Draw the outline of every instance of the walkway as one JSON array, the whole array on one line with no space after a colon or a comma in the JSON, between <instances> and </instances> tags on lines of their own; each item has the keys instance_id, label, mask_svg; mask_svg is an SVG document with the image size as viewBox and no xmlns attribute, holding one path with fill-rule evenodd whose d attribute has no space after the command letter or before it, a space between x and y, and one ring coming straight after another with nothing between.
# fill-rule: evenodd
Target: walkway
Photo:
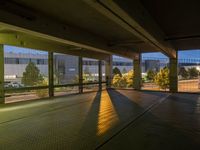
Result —
<instances>
[{"instance_id":1,"label":"walkway","mask_svg":"<svg viewBox=\"0 0 200 150\"><path fill-rule=\"evenodd\" d=\"M95 93L95 92L78 95L74 95L47 100L31 102L27 102L16 104L9 104L0 108L0 150L28 150L74 149L123 149L150 150L160 149L164 150L179 149L189 149L196 150L200 145L200 101L198 95L186 94L174 94L155 92L141 92L130 90L110 90Z\"/></svg>"}]
</instances>

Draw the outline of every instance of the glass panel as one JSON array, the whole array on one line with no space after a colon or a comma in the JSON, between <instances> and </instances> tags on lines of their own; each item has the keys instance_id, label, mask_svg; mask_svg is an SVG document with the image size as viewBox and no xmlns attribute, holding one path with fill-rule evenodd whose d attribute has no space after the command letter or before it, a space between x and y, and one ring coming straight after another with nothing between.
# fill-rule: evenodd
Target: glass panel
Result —
<instances>
[{"instance_id":1,"label":"glass panel","mask_svg":"<svg viewBox=\"0 0 200 150\"><path fill-rule=\"evenodd\" d=\"M168 65L169 67L169 61L168 57L167 57L161 53L146 53L142 54L142 89L147 90L155 90L168 91L169 89L169 70Z\"/></svg>"},{"instance_id":2,"label":"glass panel","mask_svg":"<svg viewBox=\"0 0 200 150\"><path fill-rule=\"evenodd\" d=\"M106 81L106 77L105 72L106 72L105 61L102 61L102 82L105 82Z\"/></svg>"},{"instance_id":3,"label":"glass panel","mask_svg":"<svg viewBox=\"0 0 200 150\"><path fill-rule=\"evenodd\" d=\"M43 86L47 86L48 84L48 52L41 51L24 48L4 45L4 60L5 70L4 74L5 84L5 88L17 88L24 87ZM38 60L43 61L47 63L38 63L37 59Z\"/></svg>"},{"instance_id":4,"label":"glass panel","mask_svg":"<svg viewBox=\"0 0 200 150\"><path fill-rule=\"evenodd\" d=\"M84 85L83 88L83 92L85 92L98 91L99 89L99 84L93 84L89 85Z\"/></svg>"},{"instance_id":5,"label":"glass panel","mask_svg":"<svg viewBox=\"0 0 200 150\"><path fill-rule=\"evenodd\" d=\"M56 85L60 85L69 84L78 83L79 80L78 75L78 64L79 66L78 58L77 56L67 55L66 54L54 53L54 84Z\"/></svg>"},{"instance_id":6,"label":"glass panel","mask_svg":"<svg viewBox=\"0 0 200 150\"><path fill-rule=\"evenodd\" d=\"M25 90L21 91L21 90L19 91L15 90L17 91L7 92L5 94L5 103L11 103L15 102L24 101L38 99L48 97L48 89L41 89L37 90Z\"/></svg>"},{"instance_id":7,"label":"glass panel","mask_svg":"<svg viewBox=\"0 0 200 150\"><path fill-rule=\"evenodd\" d=\"M83 82L85 83L98 82L99 80L98 64L98 60L94 59L87 58L83 58Z\"/></svg>"},{"instance_id":8,"label":"glass panel","mask_svg":"<svg viewBox=\"0 0 200 150\"><path fill-rule=\"evenodd\" d=\"M113 75L112 86L116 88L132 88L133 86L133 60L127 58L116 56L114 54L113 59Z\"/></svg>"},{"instance_id":9,"label":"glass panel","mask_svg":"<svg viewBox=\"0 0 200 150\"><path fill-rule=\"evenodd\" d=\"M179 51L178 54L178 91L183 92L200 92L200 78L199 74L200 68L200 50L189 50L185 51Z\"/></svg>"},{"instance_id":10,"label":"glass panel","mask_svg":"<svg viewBox=\"0 0 200 150\"><path fill-rule=\"evenodd\" d=\"M62 96L70 94L78 93L79 91L79 87L77 86L73 86L71 87L62 87L54 88L54 95L57 96Z\"/></svg>"},{"instance_id":11,"label":"glass panel","mask_svg":"<svg viewBox=\"0 0 200 150\"><path fill-rule=\"evenodd\" d=\"M47 86L48 86L48 52L18 47L5 45L4 48L4 84L5 89L13 89L9 93L8 90L5 93L6 99L5 97L5 102L7 103L16 102L20 101L37 99L41 98L48 97L48 89L30 90L14 90L16 89L28 87ZM42 61L46 63L38 63Z\"/></svg>"}]
</instances>

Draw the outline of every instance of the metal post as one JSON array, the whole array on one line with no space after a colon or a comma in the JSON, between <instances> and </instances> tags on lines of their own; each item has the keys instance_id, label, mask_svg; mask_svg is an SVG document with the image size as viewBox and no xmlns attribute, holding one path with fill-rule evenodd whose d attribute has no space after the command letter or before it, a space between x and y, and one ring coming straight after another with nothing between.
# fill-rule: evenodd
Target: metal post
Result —
<instances>
[{"instance_id":1,"label":"metal post","mask_svg":"<svg viewBox=\"0 0 200 150\"><path fill-rule=\"evenodd\" d=\"M98 65L99 73L98 71L99 75L99 91L103 90L102 89L102 62L103 61L99 60Z\"/></svg>"},{"instance_id":2,"label":"metal post","mask_svg":"<svg viewBox=\"0 0 200 150\"><path fill-rule=\"evenodd\" d=\"M83 58L79 56L79 93L83 93Z\"/></svg>"},{"instance_id":3,"label":"metal post","mask_svg":"<svg viewBox=\"0 0 200 150\"><path fill-rule=\"evenodd\" d=\"M3 45L0 45L0 103L5 103L4 90L4 50Z\"/></svg>"},{"instance_id":4,"label":"metal post","mask_svg":"<svg viewBox=\"0 0 200 150\"><path fill-rule=\"evenodd\" d=\"M134 74L133 83L134 89L139 90L141 89L141 54L138 54L134 59L133 63L134 65Z\"/></svg>"},{"instance_id":5,"label":"metal post","mask_svg":"<svg viewBox=\"0 0 200 150\"><path fill-rule=\"evenodd\" d=\"M170 69L169 76L169 83L170 81L169 86L170 92L177 92L178 90L178 81L177 68L177 64L178 66L177 61L178 60L177 57L178 57L176 53L176 58L170 58L169 69Z\"/></svg>"},{"instance_id":6,"label":"metal post","mask_svg":"<svg viewBox=\"0 0 200 150\"><path fill-rule=\"evenodd\" d=\"M53 97L54 95L54 77L53 64L54 66L53 61L53 52L48 52L48 61L49 75L49 97Z\"/></svg>"}]
</instances>

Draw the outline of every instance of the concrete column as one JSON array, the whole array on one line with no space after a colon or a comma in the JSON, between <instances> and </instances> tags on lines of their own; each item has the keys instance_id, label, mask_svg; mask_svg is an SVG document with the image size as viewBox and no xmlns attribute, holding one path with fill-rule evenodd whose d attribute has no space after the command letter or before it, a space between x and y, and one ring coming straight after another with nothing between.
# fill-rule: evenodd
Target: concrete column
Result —
<instances>
[{"instance_id":1,"label":"concrete column","mask_svg":"<svg viewBox=\"0 0 200 150\"><path fill-rule=\"evenodd\" d=\"M83 61L82 57L79 57L79 93L83 93Z\"/></svg>"},{"instance_id":2,"label":"concrete column","mask_svg":"<svg viewBox=\"0 0 200 150\"><path fill-rule=\"evenodd\" d=\"M133 84L133 88L137 90L140 90L141 88L141 83L142 85L141 80L142 82L141 73L141 54L137 54L139 55L135 56L133 63L134 69L134 73Z\"/></svg>"},{"instance_id":3,"label":"concrete column","mask_svg":"<svg viewBox=\"0 0 200 150\"><path fill-rule=\"evenodd\" d=\"M177 58L176 56L176 58L168 58L170 59L169 66L170 71L169 74L169 83L170 81L169 86L170 92L177 92L178 90L178 80L177 67L178 63L177 65L177 59L178 61L177 57L178 57L176 53Z\"/></svg>"},{"instance_id":4,"label":"concrete column","mask_svg":"<svg viewBox=\"0 0 200 150\"><path fill-rule=\"evenodd\" d=\"M0 103L4 103L5 102L4 93L4 52L3 45L0 45Z\"/></svg>"},{"instance_id":5,"label":"concrete column","mask_svg":"<svg viewBox=\"0 0 200 150\"><path fill-rule=\"evenodd\" d=\"M53 58L53 52L48 52L48 61L49 75L49 97L53 97L54 95L54 76L53 65L54 67Z\"/></svg>"},{"instance_id":6,"label":"concrete column","mask_svg":"<svg viewBox=\"0 0 200 150\"><path fill-rule=\"evenodd\" d=\"M113 66L112 55L109 56L111 57L107 58L109 59L105 61L105 71L106 79L107 85L106 83L107 88L110 88L112 83L112 74Z\"/></svg>"},{"instance_id":7,"label":"concrete column","mask_svg":"<svg viewBox=\"0 0 200 150\"><path fill-rule=\"evenodd\" d=\"M103 90L102 89L102 62L103 61L99 60L98 65L99 73L98 71L99 75L99 91Z\"/></svg>"}]
</instances>

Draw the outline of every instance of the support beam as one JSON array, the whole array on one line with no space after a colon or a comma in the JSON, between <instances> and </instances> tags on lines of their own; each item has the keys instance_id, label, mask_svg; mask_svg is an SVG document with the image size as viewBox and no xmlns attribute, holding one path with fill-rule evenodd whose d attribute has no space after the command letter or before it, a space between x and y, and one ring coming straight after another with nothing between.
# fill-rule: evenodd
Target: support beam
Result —
<instances>
[{"instance_id":1,"label":"support beam","mask_svg":"<svg viewBox=\"0 0 200 150\"><path fill-rule=\"evenodd\" d=\"M141 54L138 55L138 56L134 58L133 64L134 68L134 74L133 83L134 89L139 90L141 89L141 79L142 81L141 74Z\"/></svg>"},{"instance_id":2,"label":"support beam","mask_svg":"<svg viewBox=\"0 0 200 150\"><path fill-rule=\"evenodd\" d=\"M170 62L169 63L170 74L169 72L170 76L169 74L169 83L170 81L169 85L170 84L169 86L170 92L177 92L178 90L178 75L177 71L178 65L178 60L177 62L178 58L177 60L178 55L176 58L169 58Z\"/></svg>"},{"instance_id":3,"label":"support beam","mask_svg":"<svg viewBox=\"0 0 200 150\"><path fill-rule=\"evenodd\" d=\"M79 67L78 65L79 69L79 93L83 93L83 58L81 57L79 57Z\"/></svg>"},{"instance_id":4,"label":"support beam","mask_svg":"<svg viewBox=\"0 0 200 150\"><path fill-rule=\"evenodd\" d=\"M54 66L53 61L53 52L49 52L48 55L48 61L49 75L49 97L53 97L54 95L54 76L53 73L54 75L53 66Z\"/></svg>"},{"instance_id":5,"label":"support beam","mask_svg":"<svg viewBox=\"0 0 200 150\"><path fill-rule=\"evenodd\" d=\"M3 45L0 44L0 103L4 103L5 102L4 95L4 50Z\"/></svg>"},{"instance_id":6,"label":"support beam","mask_svg":"<svg viewBox=\"0 0 200 150\"><path fill-rule=\"evenodd\" d=\"M112 55L110 55L109 60L108 58L105 62L105 71L106 79L107 85L106 83L107 88L110 88L112 84L112 76L113 64Z\"/></svg>"},{"instance_id":7,"label":"support beam","mask_svg":"<svg viewBox=\"0 0 200 150\"><path fill-rule=\"evenodd\" d=\"M60 43L52 41L48 41L44 39L31 37L31 36L19 33L0 33L0 44L10 45L28 48L36 49L40 50L44 50L52 52L62 53L71 55L80 56L97 59L101 59L103 60L110 56L109 55L109 54L99 52L83 49L81 48L77 49L77 47L72 46L65 44Z\"/></svg>"},{"instance_id":8,"label":"support beam","mask_svg":"<svg viewBox=\"0 0 200 150\"><path fill-rule=\"evenodd\" d=\"M98 66L99 72L98 70L99 78L99 91L103 90L102 89L102 61L100 60L99 59Z\"/></svg>"},{"instance_id":9,"label":"support beam","mask_svg":"<svg viewBox=\"0 0 200 150\"><path fill-rule=\"evenodd\" d=\"M159 27L155 22L148 12L142 5L139 0L125 0L127 1L119 0L84 0L85 2L116 23L135 36L159 50L165 54L173 58L175 58L175 50L172 45L168 42L163 39L165 39L165 35L164 34Z\"/></svg>"},{"instance_id":10,"label":"support beam","mask_svg":"<svg viewBox=\"0 0 200 150\"><path fill-rule=\"evenodd\" d=\"M31 11L31 10L21 6L11 2L12 1L4 1L2 6L0 10L0 26L15 31L22 33L25 33L33 36L42 38L56 42L75 46L94 51L112 54L116 53L117 54L124 57L129 57L135 55L135 53L133 49L121 48L113 48L108 46L109 41L104 38L101 37L89 32L82 29L64 24L58 21L53 20Z\"/></svg>"}]
</instances>

